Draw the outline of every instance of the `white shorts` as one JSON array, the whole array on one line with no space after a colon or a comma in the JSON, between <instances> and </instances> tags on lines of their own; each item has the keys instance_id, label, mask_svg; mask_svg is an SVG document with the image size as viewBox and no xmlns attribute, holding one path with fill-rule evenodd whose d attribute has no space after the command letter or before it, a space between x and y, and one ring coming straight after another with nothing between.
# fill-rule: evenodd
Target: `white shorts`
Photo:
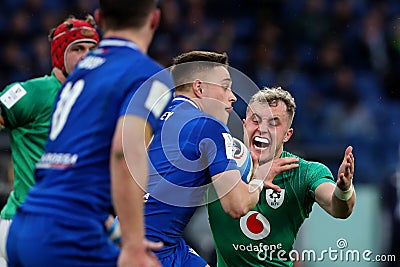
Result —
<instances>
[{"instance_id":1,"label":"white shorts","mask_svg":"<svg viewBox=\"0 0 400 267\"><path fill-rule=\"evenodd\" d=\"M6 243L9 231L12 220L0 219L0 267L7 266Z\"/></svg>"}]
</instances>

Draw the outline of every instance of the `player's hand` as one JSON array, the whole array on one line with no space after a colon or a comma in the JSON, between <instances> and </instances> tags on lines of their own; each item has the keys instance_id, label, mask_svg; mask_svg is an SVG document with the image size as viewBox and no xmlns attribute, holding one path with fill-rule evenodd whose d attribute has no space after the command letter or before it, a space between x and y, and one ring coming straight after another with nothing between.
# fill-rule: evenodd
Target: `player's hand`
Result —
<instances>
[{"instance_id":1,"label":"player's hand","mask_svg":"<svg viewBox=\"0 0 400 267\"><path fill-rule=\"evenodd\" d=\"M337 185L342 191L345 191L349 189L352 183L354 172L355 161L354 156L352 152L353 150L352 146L348 146L345 151L343 160L338 170L338 174Z\"/></svg>"},{"instance_id":2,"label":"player's hand","mask_svg":"<svg viewBox=\"0 0 400 267\"><path fill-rule=\"evenodd\" d=\"M280 173L289 170L299 167L298 163L299 159L295 157L288 157L284 158L280 158L274 159L264 164L260 165L256 171L255 176L259 179L264 179L264 187L272 189L277 192L281 192L281 188L273 183L274 178Z\"/></svg>"},{"instance_id":3,"label":"player's hand","mask_svg":"<svg viewBox=\"0 0 400 267\"><path fill-rule=\"evenodd\" d=\"M253 179L259 166L259 156L253 152L249 150L252 161L252 174L251 176Z\"/></svg>"},{"instance_id":4,"label":"player's hand","mask_svg":"<svg viewBox=\"0 0 400 267\"><path fill-rule=\"evenodd\" d=\"M123 244L118 261L118 267L162 267L157 257L152 250L157 250L163 247L163 242L153 242L145 239L141 245L133 244L131 245L127 244Z\"/></svg>"},{"instance_id":5,"label":"player's hand","mask_svg":"<svg viewBox=\"0 0 400 267\"><path fill-rule=\"evenodd\" d=\"M115 217L115 218L111 215L110 214L105 223L105 224L107 231L108 236L111 241L116 245L119 247L121 247L121 231L119 223L118 216Z\"/></svg>"}]
</instances>

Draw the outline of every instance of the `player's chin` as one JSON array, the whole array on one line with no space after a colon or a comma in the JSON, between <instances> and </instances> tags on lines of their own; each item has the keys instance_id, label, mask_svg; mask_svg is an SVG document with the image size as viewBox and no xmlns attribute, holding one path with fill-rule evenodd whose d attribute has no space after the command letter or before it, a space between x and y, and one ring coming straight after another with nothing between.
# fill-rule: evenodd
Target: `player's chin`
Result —
<instances>
[{"instance_id":1,"label":"player's chin","mask_svg":"<svg viewBox=\"0 0 400 267\"><path fill-rule=\"evenodd\" d=\"M253 148L251 150L252 152L256 154L256 155L259 159L260 164L261 162L265 163L273 159L274 155L272 149L271 151L271 147L261 148L259 148L255 146L253 146Z\"/></svg>"},{"instance_id":2,"label":"player's chin","mask_svg":"<svg viewBox=\"0 0 400 267\"><path fill-rule=\"evenodd\" d=\"M260 158L262 154L262 150L256 147L252 144L250 147L250 151L258 158Z\"/></svg>"}]
</instances>

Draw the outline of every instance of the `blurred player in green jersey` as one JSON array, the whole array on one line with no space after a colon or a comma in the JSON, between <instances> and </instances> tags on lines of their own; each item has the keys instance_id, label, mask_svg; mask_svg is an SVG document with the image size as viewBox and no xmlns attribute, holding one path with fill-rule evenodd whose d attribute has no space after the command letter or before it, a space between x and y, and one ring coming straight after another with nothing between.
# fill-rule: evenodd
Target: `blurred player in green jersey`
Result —
<instances>
[{"instance_id":1,"label":"blurred player in green jersey","mask_svg":"<svg viewBox=\"0 0 400 267\"><path fill-rule=\"evenodd\" d=\"M0 230L0 266L5 266L6 255L5 250L5 245L10 223L17 209L24 200L28 191L34 184L34 171L35 165L43 154L45 143L47 141L51 115L55 98L67 76L71 73L77 63L91 50L97 47L99 39L94 18L88 15L85 21L70 16L58 26L50 30L49 37L51 44L51 55L53 68L50 75L21 82L18 82L8 85L0 94L0 128L5 127L9 131L12 156L12 163L14 170L13 190L10 194L6 204L1 211Z\"/></svg>"},{"instance_id":2,"label":"blurred player in green jersey","mask_svg":"<svg viewBox=\"0 0 400 267\"><path fill-rule=\"evenodd\" d=\"M289 255L300 227L311 211L315 201L328 213L335 218L347 218L352 212L355 202L355 192L352 183L354 171L354 158L351 145L346 148L343 160L339 168L336 182L329 168L320 163L305 160L284 150L284 145L291 137L294 131L291 127L296 107L294 99L289 92L280 88L264 88L251 97L244 121L244 142L248 148L260 158L258 170L255 175L274 177L274 187L266 186L262 191L258 203L255 208L239 219L233 219L224 212L219 201L208 204L209 219L217 251L218 267L229 266L293 266ZM298 161L292 159L297 157Z\"/></svg>"}]
</instances>

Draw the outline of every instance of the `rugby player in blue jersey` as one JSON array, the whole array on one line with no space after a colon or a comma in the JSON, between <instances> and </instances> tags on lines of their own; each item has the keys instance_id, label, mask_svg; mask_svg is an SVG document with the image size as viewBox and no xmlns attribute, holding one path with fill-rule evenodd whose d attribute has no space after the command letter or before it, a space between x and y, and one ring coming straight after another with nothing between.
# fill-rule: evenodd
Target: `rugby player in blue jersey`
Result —
<instances>
[{"instance_id":1,"label":"rugby player in blue jersey","mask_svg":"<svg viewBox=\"0 0 400 267\"><path fill-rule=\"evenodd\" d=\"M248 212L257 202L264 182L260 180L252 180L248 185L242 181L233 156L233 139L226 125L232 106L236 99L231 89L232 81L228 68L228 58L226 54L202 51L192 51L181 55L175 58L171 71L176 87L175 97L168 109L161 117L161 130L155 134L149 148L149 156L150 160L148 192L145 196L145 219L146 237L154 242L162 241L165 247L155 252L164 267L177 267L208 266L206 262L186 244L182 236L182 232L190 220L197 207L204 204L204 193L212 182L220 199L225 212L236 219Z\"/></svg>"},{"instance_id":2,"label":"rugby player in blue jersey","mask_svg":"<svg viewBox=\"0 0 400 267\"><path fill-rule=\"evenodd\" d=\"M35 177L37 182L18 211L11 226L7 246L10 266L40 267L47 266L67 267L80 266L159 266L158 260L150 250L161 247L162 244L146 241L144 236L142 196L146 186L148 174L146 146L152 134L157 132L160 117L172 98L173 81L170 74L146 55L149 46L160 19L160 12L154 0L100 0L96 18L103 31L103 39L98 48L81 61L65 82L56 100L48 140L44 154L37 165ZM109 239L104 223L113 204L119 217L123 243L121 251ZM131 142L127 146L123 141Z\"/></svg>"}]
</instances>

